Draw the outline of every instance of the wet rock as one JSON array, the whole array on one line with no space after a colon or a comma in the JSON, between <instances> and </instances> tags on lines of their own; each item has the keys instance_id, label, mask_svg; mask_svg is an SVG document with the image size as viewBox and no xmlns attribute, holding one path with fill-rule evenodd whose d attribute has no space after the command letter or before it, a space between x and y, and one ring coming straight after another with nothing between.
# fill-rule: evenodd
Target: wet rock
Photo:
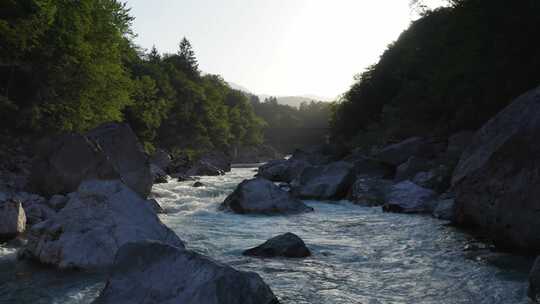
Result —
<instances>
[{"instance_id":1,"label":"wet rock","mask_svg":"<svg viewBox=\"0 0 540 304\"><path fill-rule=\"evenodd\" d=\"M294 196L303 199L339 200L345 198L351 185L354 183L354 176L353 165L341 161L322 166L317 166L305 168L298 178L291 183L291 191Z\"/></svg>"},{"instance_id":2,"label":"wet rock","mask_svg":"<svg viewBox=\"0 0 540 304\"><path fill-rule=\"evenodd\" d=\"M386 194L389 190L392 185L392 182L384 179L368 176L359 176L356 180L352 186L347 197L347 199L355 203L367 206L382 206L385 202L385 198Z\"/></svg>"},{"instance_id":3,"label":"wet rock","mask_svg":"<svg viewBox=\"0 0 540 304\"><path fill-rule=\"evenodd\" d=\"M156 199L149 199L145 201L148 203L146 204L150 204L149 205L156 214L164 214L166 213L165 210L164 210Z\"/></svg>"},{"instance_id":4,"label":"wet rock","mask_svg":"<svg viewBox=\"0 0 540 304\"><path fill-rule=\"evenodd\" d=\"M528 297L535 303L540 303L540 258L537 258L530 272L529 276L529 280Z\"/></svg>"},{"instance_id":5,"label":"wet rock","mask_svg":"<svg viewBox=\"0 0 540 304\"><path fill-rule=\"evenodd\" d=\"M270 214L281 214L298 213L312 211L313 209L307 206L301 201L292 197L290 193L282 190L272 182L262 178L254 178L256 179L246 180L239 184L233 193L227 197L225 201L222 203L221 208L233 211L233 212L243 214L247 213Z\"/></svg>"},{"instance_id":6,"label":"wet rock","mask_svg":"<svg viewBox=\"0 0 540 304\"><path fill-rule=\"evenodd\" d=\"M28 235L28 243L24 256L30 257L45 264L53 265L60 268L101 269L111 265L118 250L122 245L131 242L143 240L157 240L179 247L183 247L183 243L171 230L161 223L155 212L150 205L135 192L119 181L86 181L81 184L77 192L71 197L66 206L50 219L33 226Z\"/></svg>"},{"instance_id":7,"label":"wet rock","mask_svg":"<svg viewBox=\"0 0 540 304\"><path fill-rule=\"evenodd\" d=\"M65 194L75 191L83 181L92 179L103 180L121 179L127 185L143 197L147 197L150 192L153 181L148 161L134 133L127 124L110 123L101 126L84 135L78 134L64 134L54 138L43 141L38 149L36 158L33 164L30 179L31 186L37 193L49 196L56 194Z\"/></svg>"},{"instance_id":8,"label":"wet rock","mask_svg":"<svg viewBox=\"0 0 540 304\"><path fill-rule=\"evenodd\" d=\"M26 217L25 212L20 201L14 200L8 200L4 201L0 201L0 241L6 241L17 237L17 236L25 231L26 223Z\"/></svg>"},{"instance_id":9,"label":"wet rock","mask_svg":"<svg viewBox=\"0 0 540 304\"><path fill-rule=\"evenodd\" d=\"M298 258L302 258L310 256L311 254L310 250L306 246L304 242L301 238L296 235L292 233L286 233L270 239L263 244L254 248L244 251L242 255L261 257L279 257Z\"/></svg>"},{"instance_id":10,"label":"wet rock","mask_svg":"<svg viewBox=\"0 0 540 304\"><path fill-rule=\"evenodd\" d=\"M167 183L168 181L168 176L164 170L153 164L151 164L150 167L151 172L153 179L153 183L156 184L160 184Z\"/></svg>"},{"instance_id":11,"label":"wet rock","mask_svg":"<svg viewBox=\"0 0 540 304\"><path fill-rule=\"evenodd\" d=\"M204 187L205 186L202 182L196 181L198 182L195 182L192 186L196 188Z\"/></svg>"},{"instance_id":12,"label":"wet rock","mask_svg":"<svg viewBox=\"0 0 540 304\"><path fill-rule=\"evenodd\" d=\"M386 198L386 202L382 209L386 212L409 213L422 213L431 212L432 208L433 208L432 203L437 196L435 192L431 190L423 188L409 181L406 181L399 183L392 186Z\"/></svg>"},{"instance_id":13,"label":"wet rock","mask_svg":"<svg viewBox=\"0 0 540 304\"><path fill-rule=\"evenodd\" d=\"M124 245L119 251L109 278L105 287L94 304L169 303L196 304L280 304L271 290L256 273L239 271L229 266L219 263L197 253L156 242L140 242Z\"/></svg>"},{"instance_id":14,"label":"wet rock","mask_svg":"<svg viewBox=\"0 0 540 304\"><path fill-rule=\"evenodd\" d=\"M275 160L267 163L259 168L258 172L258 176L263 177L269 180L276 182L282 182L291 183L295 179L302 173L304 169L311 166L308 162L304 161L294 160L286 160Z\"/></svg>"},{"instance_id":15,"label":"wet rock","mask_svg":"<svg viewBox=\"0 0 540 304\"><path fill-rule=\"evenodd\" d=\"M540 87L521 96L489 121L477 132L471 144L463 154L453 176L452 182L456 197L456 221L459 225L479 228L494 240L498 246L507 249L525 251L536 253L540 252L540 238L538 238L540 199Z\"/></svg>"},{"instance_id":16,"label":"wet rock","mask_svg":"<svg viewBox=\"0 0 540 304\"><path fill-rule=\"evenodd\" d=\"M455 212L455 200L453 199L448 199L437 202L433 212L434 217L439 219L451 221L454 220Z\"/></svg>"}]
</instances>

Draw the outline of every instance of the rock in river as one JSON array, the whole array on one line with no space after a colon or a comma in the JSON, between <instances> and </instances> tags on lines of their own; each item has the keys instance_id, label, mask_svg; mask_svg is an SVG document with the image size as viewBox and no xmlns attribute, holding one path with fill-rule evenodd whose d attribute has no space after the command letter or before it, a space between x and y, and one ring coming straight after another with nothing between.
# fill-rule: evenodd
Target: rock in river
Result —
<instances>
[{"instance_id":1,"label":"rock in river","mask_svg":"<svg viewBox=\"0 0 540 304\"><path fill-rule=\"evenodd\" d=\"M429 212L433 209L431 204L437 196L435 192L431 190L423 188L409 181L404 181L391 187L386 199L386 203L383 207L383 210L387 212L410 213L422 213Z\"/></svg>"},{"instance_id":2,"label":"rock in river","mask_svg":"<svg viewBox=\"0 0 540 304\"><path fill-rule=\"evenodd\" d=\"M221 206L222 209L227 209L240 214L250 213L267 214L275 214L300 213L314 210L307 206L301 201L292 197L289 192L284 191L270 181L262 178L254 178L256 179L246 180L239 184L233 193L227 197Z\"/></svg>"},{"instance_id":3,"label":"rock in river","mask_svg":"<svg viewBox=\"0 0 540 304\"><path fill-rule=\"evenodd\" d=\"M304 242L301 238L296 235L292 233L286 233L270 239L263 244L254 248L244 251L242 255L261 257L277 257L300 258L307 257L311 255L310 250L306 246Z\"/></svg>"},{"instance_id":4,"label":"rock in river","mask_svg":"<svg viewBox=\"0 0 540 304\"><path fill-rule=\"evenodd\" d=\"M328 200L341 199L345 198L351 185L354 183L354 168L352 164L340 161L323 166L307 167L297 179L293 181L291 191L294 196L303 199L313 199Z\"/></svg>"},{"instance_id":5,"label":"rock in river","mask_svg":"<svg viewBox=\"0 0 540 304\"><path fill-rule=\"evenodd\" d=\"M203 304L280 304L271 290L257 273L240 271L231 267L217 262L194 252L157 242L138 242L124 245L119 251L110 276L104 289L94 304L129 304L133 303L146 304L160 303Z\"/></svg>"},{"instance_id":6,"label":"rock in river","mask_svg":"<svg viewBox=\"0 0 540 304\"><path fill-rule=\"evenodd\" d=\"M540 253L540 240L538 233L540 224L540 87L521 96L485 124L475 135L472 143L463 154L452 178L453 188L456 194L456 220L458 224L480 228L500 246L508 249Z\"/></svg>"},{"instance_id":7,"label":"rock in river","mask_svg":"<svg viewBox=\"0 0 540 304\"><path fill-rule=\"evenodd\" d=\"M150 204L146 202L132 190L119 181L88 181L82 183L77 192L71 196L66 206L50 219L33 226L28 237L29 241L24 256L28 256L41 262L63 268L92 269L101 269L111 265L118 250L125 243L144 240L157 240L179 247L183 247L183 243L175 234L160 221Z\"/></svg>"}]
</instances>

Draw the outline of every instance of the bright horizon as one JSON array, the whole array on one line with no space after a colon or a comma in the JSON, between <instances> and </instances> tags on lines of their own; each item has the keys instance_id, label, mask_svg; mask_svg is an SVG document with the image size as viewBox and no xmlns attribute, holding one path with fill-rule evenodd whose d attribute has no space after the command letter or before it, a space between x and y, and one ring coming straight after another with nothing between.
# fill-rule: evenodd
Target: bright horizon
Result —
<instances>
[{"instance_id":1,"label":"bright horizon","mask_svg":"<svg viewBox=\"0 0 540 304\"><path fill-rule=\"evenodd\" d=\"M354 75L363 71L369 66L377 62L379 57L389 44L396 40L401 32L406 29L414 17L407 0L338 0L334 1L316 0L229 0L225 1L207 0L128 0L127 4L135 18L133 29L138 36L134 41L146 50L155 45L161 53L173 53L177 51L180 40L185 36L191 41L198 59L200 69L206 73L219 74L227 81L241 86L258 95L288 96L313 95L332 99L346 91L353 82Z\"/></svg>"}]
</instances>

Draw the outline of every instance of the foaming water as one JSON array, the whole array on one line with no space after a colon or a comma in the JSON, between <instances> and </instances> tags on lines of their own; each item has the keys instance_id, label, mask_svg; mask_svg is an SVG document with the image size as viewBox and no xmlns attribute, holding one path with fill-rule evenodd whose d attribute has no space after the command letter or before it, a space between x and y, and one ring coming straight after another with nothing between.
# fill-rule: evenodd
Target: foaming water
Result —
<instances>
[{"instance_id":1,"label":"foaming water","mask_svg":"<svg viewBox=\"0 0 540 304\"><path fill-rule=\"evenodd\" d=\"M443 304L526 304L527 272L530 262L519 257L494 255L492 259L482 259L464 252L462 247L470 241L468 236L430 217L381 213L380 208L364 208L345 202L326 202L306 201L316 212L289 216L263 216L239 215L218 210L219 205L243 179L253 176L253 168L236 168L225 176L200 178L205 187L198 188L192 187L193 182L175 182L154 186L153 195L167 212L160 218L184 240L189 248L241 269L259 273L283 303L372 304L432 303ZM99 274L58 272L54 270L16 262L14 250L0 246L0 303L90 303L97 295L104 284L104 276ZM305 259L259 259L241 256L243 250L258 245L271 237L284 232L294 232L304 240L313 253L312 257Z\"/></svg>"}]
</instances>

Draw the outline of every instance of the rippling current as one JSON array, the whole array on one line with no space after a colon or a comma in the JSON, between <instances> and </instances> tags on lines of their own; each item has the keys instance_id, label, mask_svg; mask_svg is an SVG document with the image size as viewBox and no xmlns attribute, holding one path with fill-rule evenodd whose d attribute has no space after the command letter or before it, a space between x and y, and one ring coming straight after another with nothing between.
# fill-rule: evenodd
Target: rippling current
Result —
<instances>
[{"instance_id":1,"label":"rippling current","mask_svg":"<svg viewBox=\"0 0 540 304\"><path fill-rule=\"evenodd\" d=\"M439 304L526 304L527 270L531 263L530 259L486 252L482 254L464 251L464 246L472 241L469 236L432 217L381 213L380 208L361 207L347 202L326 202L306 201L316 212L290 216L246 216L218 211L219 204L244 179L253 176L253 168L237 168L225 176L200 178L206 187L194 188L191 182L175 182L155 186L153 194L167 212L161 219L184 240L189 248L240 269L259 273L283 303L374 304L428 303ZM0 246L0 303L90 303L104 285L104 275L87 273L60 273L48 268L16 262L14 249ZM258 245L271 237L284 232L292 232L300 236L312 251L313 256L306 259L258 259L241 256L243 250Z\"/></svg>"}]
</instances>

